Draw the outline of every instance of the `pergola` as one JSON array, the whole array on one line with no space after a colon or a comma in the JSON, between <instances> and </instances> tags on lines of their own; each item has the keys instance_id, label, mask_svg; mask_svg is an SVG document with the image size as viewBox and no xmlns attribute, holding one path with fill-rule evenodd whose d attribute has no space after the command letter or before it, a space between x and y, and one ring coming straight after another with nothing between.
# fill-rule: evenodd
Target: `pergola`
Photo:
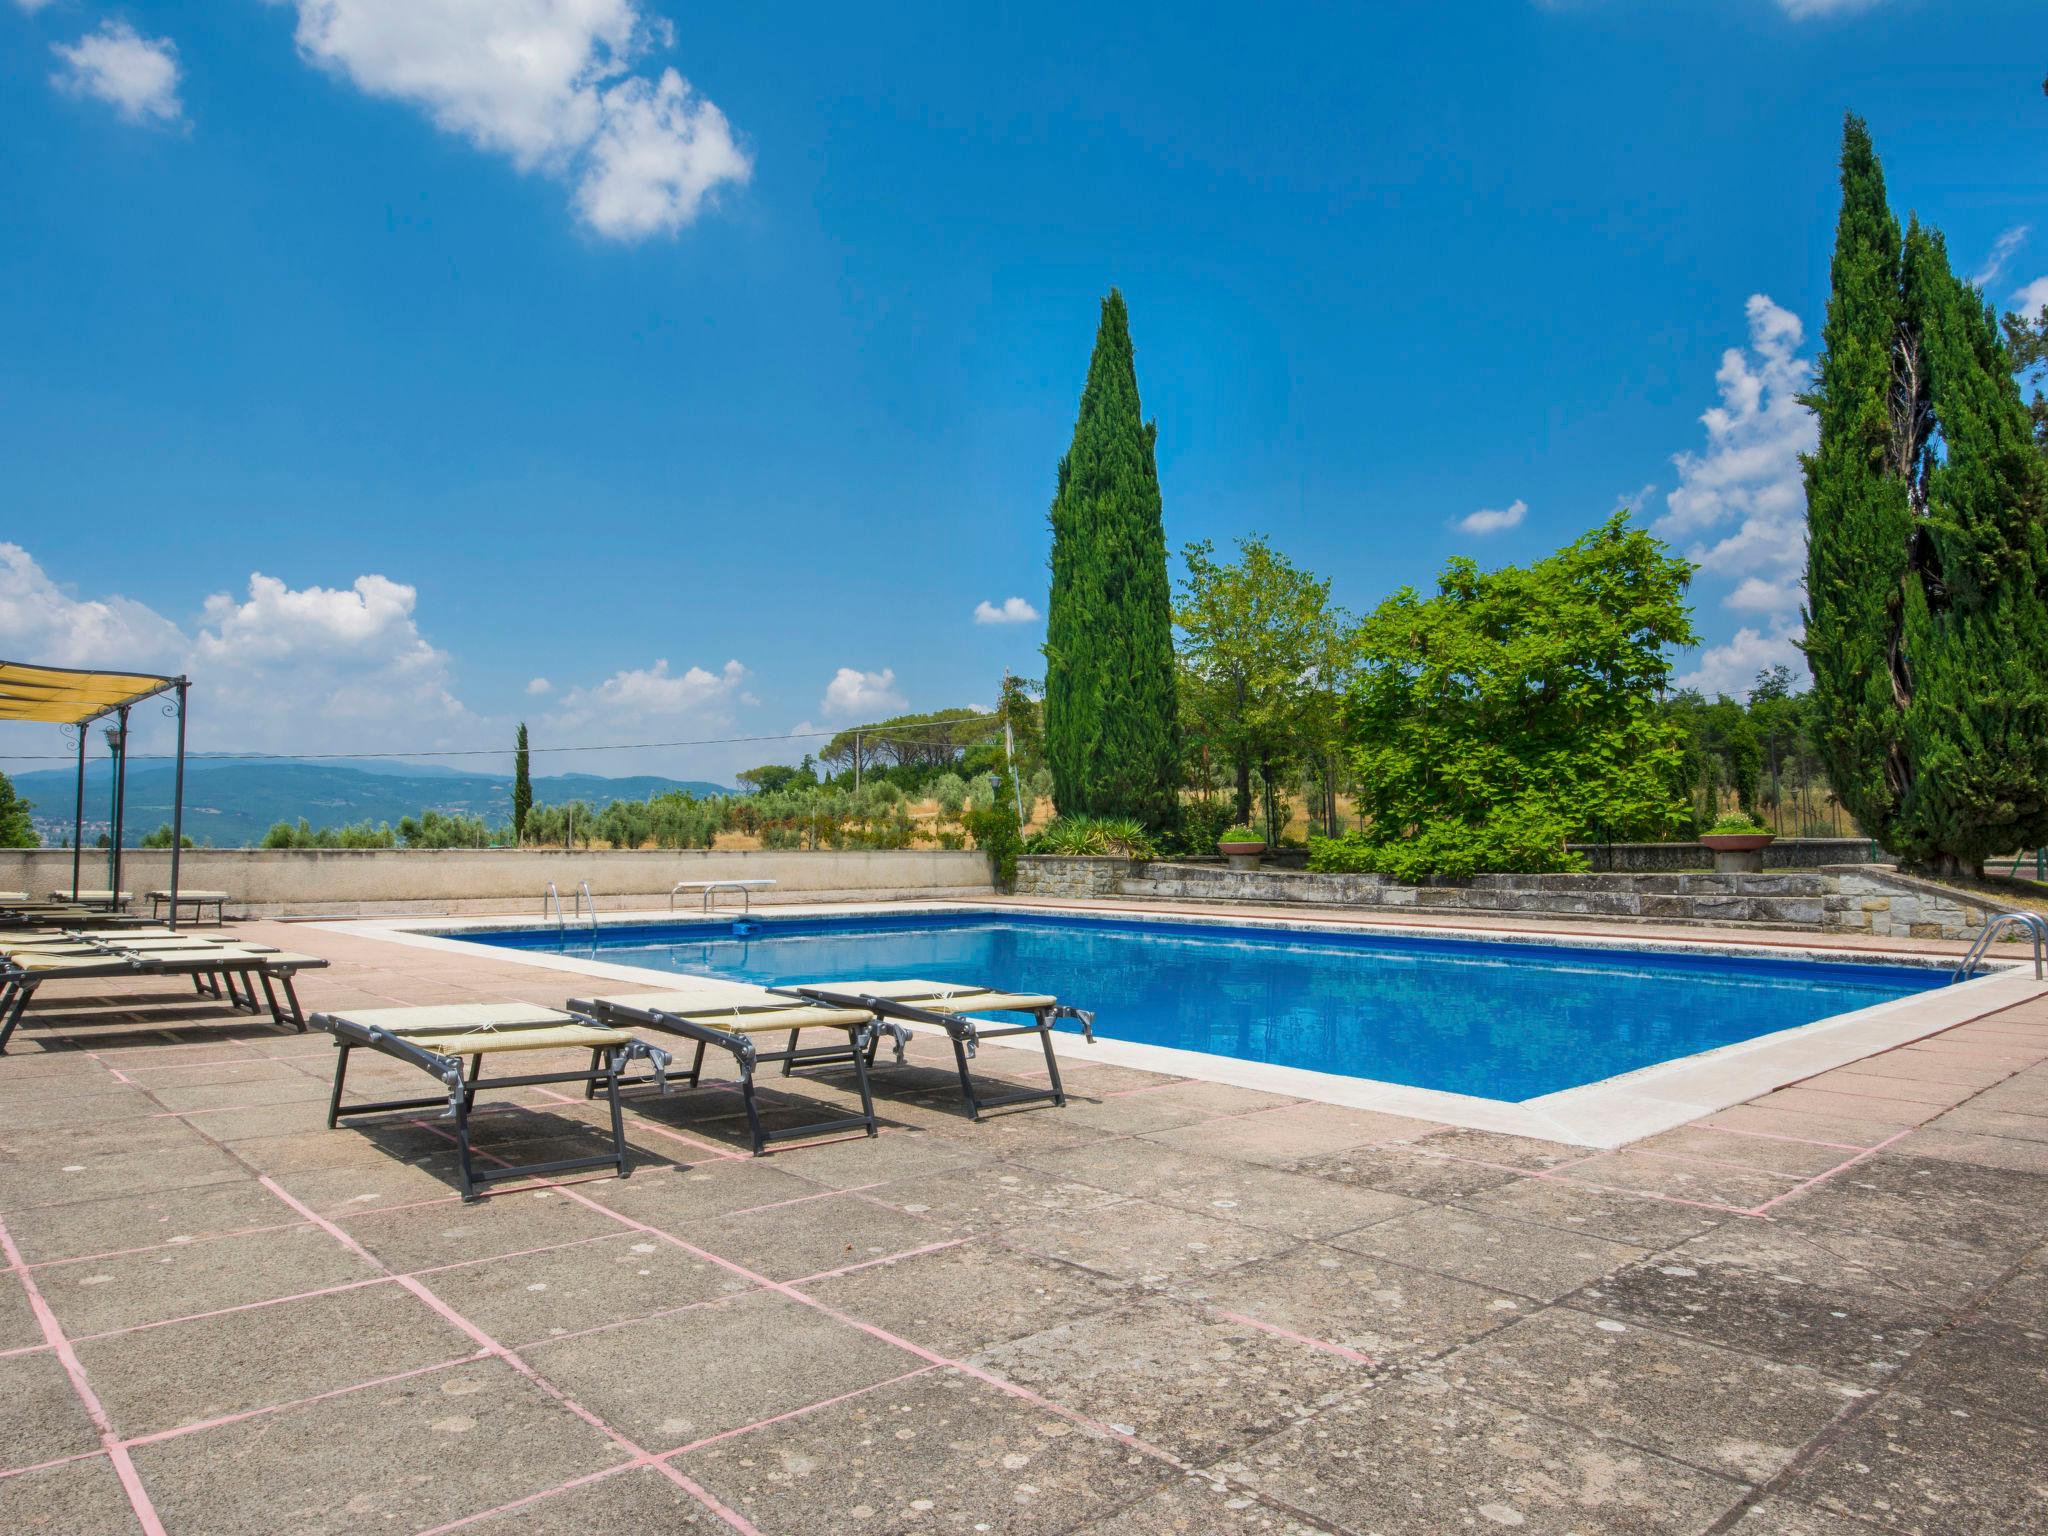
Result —
<instances>
[{"instance_id":1,"label":"pergola","mask_svg":"<svg viewBox=\"0 0 2048 1536\"><path fill-rule=\"evenodd\" d=\"M78 748L72 892L75 901L80 889L86 761L90 725L108 716L117 716L118 746L115 753L109 890L112 904L119 907L129 713L136 705L169 692L176 696L165 712L174 714L177 724L176 772L169 883L171 927L177 926L189 678L130 672L84 670L0 660L0 721L56 723L76 731Z\"/></svg>"}]
</instances>

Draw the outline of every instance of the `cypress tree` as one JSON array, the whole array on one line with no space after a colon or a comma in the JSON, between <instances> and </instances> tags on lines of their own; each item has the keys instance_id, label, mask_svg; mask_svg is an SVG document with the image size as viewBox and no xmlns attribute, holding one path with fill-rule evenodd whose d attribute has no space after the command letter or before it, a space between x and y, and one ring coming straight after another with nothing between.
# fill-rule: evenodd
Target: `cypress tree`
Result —
<instances>
[{"instance_id":1,"label":"cypress tree","mask_svg":"<svg viewBox=\"0 0 2048 1536\"><path fill-rule=\"evenodd\" d=\"M2043 544L2048 485L1996 320L1975 290L1952 273L1940 235L1913 223L1901 240L1866 129L1852 116L1845 131L1840 218L1823 355L1811 403L1819 413L1819 447L1806 463L1809 522L1807 654L1813 667L1821 750L1840 799L1864 828L1902 858L1946 872L1976 872L1991 854L2048 842L2048 547Z\"/></svg>"},{"instance_id":2,"label":"cypress tree","mask_svg":"<svg viewBox=\"0 0 2048 1536\"><path fill-rule=\"evenodd\" d=\"M517 727L512 795L512 814L515 843L523 841L524 831L533 801L530 771L528 729L522 721Z\"/></svg>"},{"instance_id":3,"label":"cypress tree","mask_svg":"<svg viewBox=\"0 0 2048 1536\"><path fill-rule=\"evenodd\" d=\"M1054 779L1054 803L1061 814L1133 817L1153 827L1171 825L1178 812L1179 738L1169 576L1155 451L1156 425L1142 418L1126 306L1114 288L1101 305L1101 319L1070 448L1060 462L1052 508L1051 587L1046 640L1045 755Z\"/></svg>"}]
</instances>

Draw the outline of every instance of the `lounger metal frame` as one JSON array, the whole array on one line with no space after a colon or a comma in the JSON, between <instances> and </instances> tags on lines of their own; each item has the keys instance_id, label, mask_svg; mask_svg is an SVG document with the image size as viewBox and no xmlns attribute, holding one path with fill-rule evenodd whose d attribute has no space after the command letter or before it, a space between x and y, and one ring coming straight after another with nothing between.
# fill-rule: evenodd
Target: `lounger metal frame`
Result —
<instances>
[{"instance_id":1,"label":"lounger metal frame","mask_svg":"<svg viewBox=\"0 0 2048 1536\"><path fill-rule=\"evenodd\" d=\"M94 957L80 956L76 976L62 970L34 972L0 960L0 1052L2 1056L40 986L47 981L118 979L128 976L190 976L197 992L250 1012L268 1011L276 1027L304 1033L308 1023L295 990L294 977L298 970L327 964L324 960L251 954L211 954L201 951L155 954L121 949L118 945L89 939L102 953ZM260 981L263 997L259 1000L256 989ZM109 971L106 966L126 967Z\"/></svg>"},{"instance_id":2,"label":"lounger metal frame","mask_svg":"<svg viewBox=\"0 0 2048 1536\"><path fill-rule=\"evenodd\" d=\"M173 904L169 892L154 891L146 894L151 904L151 921L158 920L165 905L171 905L173 919L179 907L192 907L194 914L193 922L195 926L203 924L204 907L213 906L216 910L216 918L213 926L224 926L224 909L227 896L198 896L180 893Z\"/></svg>"},{"instance_id":3,"label":"lounger metal frame","mask_svg":"<svg viewBox=\"0 0 2048 1536\"><path fill-rule=\"evenodd\" d=\"M569 1012L603 1028L651 1028L696 1042L689 1072L678 1075L692 1088L699 1087L706 1051L713 1046L731 1053L738 1071L741 1097L754 1153L760 1156L772 1142L809 1138L860 1127L870 1138L879 1134L868 1073L879 1039L877 1022L847 1027L848 1044L799 1048L797 1042L802 1028L842 1028L837 1025L805 1025L790 1031L789 1045L780 1051L761 1051L752 1034L716 1028L697 1019L655 1008L636 1008L622 1000L601 998L586 1000L570 999L565 1005ZM759 1067L782 1063L786 1073L796 1066L850 1065L854 1070L862 1114L774 1130L762 1126L754 1082ZM644 1079L626 1079L620 1086L633 1086Z\"/></svg>"},{"instance_id":4,"label":"lounger metal frame","mask_svg":"<svg viewBox=\"0 0 2048 1536\"><path fill-rule=\"evenodd\" d=\"M629 1062L645 1059L653 1070L648 1078L665 1089L670 1054L636 1039L594 1049L589 1069L481 1078L483 1053L473 1053L466 1074L460 1056L439 1053L414 1040L380 1028L358 1024L343 1015L317 1013L311 1025L335 1036L337 1059L326 1124L333 1129L339 1121L434 1107L454 1122L464 1201L481 1200L480 1186L511 1179L533 1177L610 1165L620 1178L630 1177L618 1090ZM610 1108L611 1152L480 1170L475 1165L469 1125L476 1095L482 1088L501 1089L581 1082L591 1098L601 1085ZM446 1085L444 1095L344 1105L342 1099L350 1053L357 1048L371 1049L417 1066Z\"/></svg>"},{"instance_id":5,"label":"lounger metal frame","mask_svg":"<svg viewBox=\"0 0 2048 1536\"><path fill-rule=\"evenodd\" d=\"M1028 1012L1034 1017L1030 1024L1008 1025L962 1013L947 1013L899 1000L817 986L772 989L780 993L829 1006L866 1009L886 1021L935 1025L944 1029L953 1047L960 1090L972 1120L980 1121L984 1110L1044 1100L1063 1108L1066 1098L1052 1042L1055 1020L1068 1017L1080 1022L1084 1038L1093 1043L1093 1012L1056 1002L1027 1010L990 1010ZM986 1097L976 1092L968 1063L976 1056L980 1041L1035 1033L1040 1039L1051 1085L1048 1089L1020 1089ZM897 1056L903 1059L900 1041Z\"/></svg>"}]
</instances>

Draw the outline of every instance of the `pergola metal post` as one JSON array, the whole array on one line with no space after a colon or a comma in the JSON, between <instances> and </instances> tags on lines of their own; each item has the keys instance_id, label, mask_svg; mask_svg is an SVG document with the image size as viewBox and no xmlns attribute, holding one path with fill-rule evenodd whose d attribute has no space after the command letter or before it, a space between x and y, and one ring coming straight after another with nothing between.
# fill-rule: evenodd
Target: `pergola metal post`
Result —
<instances>
[{"instance_id":1,"label":"pergola metal post","mask_svg":"<svg viewBox=\"0 0 2048 1536\"><path fill-rule=\"evenodd\" d=\"M121 746L116 758L113 821L111 841L109 912L120 911L122 847L125 810L125 782L129 743L128 726L129 706L124 704L118 710L118 730Z\"/></svg>"},{"instance_id":2,"label":"pergola metal post","mask_svg":"<svg viewBox=\"0 0 2048 1536\"><path fill-rule=\"evenodd\" d=\"M76 727L79 739L73 850L72 900L76 904L81 882L82 838L82 821L85 780L86 752L89 736L89 723L81 722Z\"/></svg>"},{"instance_id":3,"label":"pergola metal post","mask_svg":"<svg viewBox=\"0 0 2048 1536\"><path fill-rule=\"evenodd\" d=\"M174 931L178 928L180 867L182 844L182 820L186 741L186 719L189 682L181 676L176 686L177 737L173 818L169 882L170 902L170 926Z\"/></svg>"}]
</instances>

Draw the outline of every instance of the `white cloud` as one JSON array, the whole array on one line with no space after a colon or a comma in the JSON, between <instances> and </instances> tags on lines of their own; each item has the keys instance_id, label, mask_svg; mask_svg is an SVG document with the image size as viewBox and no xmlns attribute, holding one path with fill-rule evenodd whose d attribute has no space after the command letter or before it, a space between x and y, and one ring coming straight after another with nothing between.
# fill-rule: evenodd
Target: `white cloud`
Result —
<instances>
[{"instance_id":1,"label":"white cloud","mask_svg":"<svg viewBox=\"0 0 2048 1536\"><path fill-rule=\"evenodd\" d=\"M530 696L540 696L550 694L553 690L553 685L550 680L545 677L536 677L529 680L525 687L525 693Z\"/></svg>"},{"instance_id":2,"label":"white cloud","mask_svg":"<svg viewBox=\"0 0 2048 1536\"><path fill-rule=\"evenodd\" d=\"M184 659L188 643L179 628L146 605L115 594L101 599L76 599L54 583L24 547L0 541L0 653L11 658L68 667L129 666L146 672L175 671Z\"/></svg>"},{"instance_id":3,"label":"white cloud","mask_svg":"<svg viewBox=\"0 0 2048 1536\"><path fill-rule=\"evenodd\" d=\"M66 66L50 78L62 89L109 103L128 122L174 123L183 115L178 93L180 74L175 46L169 38L145 39L124 21L113 20L71 45L52 44L52 50Z\"/></svg>"},{"instance_id":4,"label":"white cloud","mask_svg":"<svg viewBox=\"0 0 2048 1536\"><path fill-rule=\"evenodd\" d=\"M1693 668L1675 678L1676 687L1695 689L1710 698L1719 694L1745 696L1760 671L1780 663L1790 668L1797 679L1808 676L1807 662L1798 645L1804 630L1796 625L1765 633L1753 627L1742 627L1729 642L1705 649L1697 655Z\"/></svg>"},{"instance_id":5,"label":"white cloud","mask_svg":"<svg viewBox=\"0 0 2048 1536\"><path fill-rule=\"evenodd\" d=\"M1811 361L1798 355L1804 332L1799 318L1758 293L1747 301L1749 346L1725 351L1717 375L1720 402L1701 416L1708 438L1705 453L1681 452L1673 457L1680 483L1667 495L1666 512L1652 527L1661 537L1693 540L1688 554L1708 574L1738 583L1724 601L1746 611L1768 613L1780 623L1790 623L1797 612L1805 549L1805 501L1800 455L1815 446L1815 417L1797 398L1811 376Z\"/></svg>"},{"instance_id":6,"label":"white cloud","mask_svg":"<svg viewBox=\"0 0 2048 1536\"><path fill-rule=\"evenodd\" d=\"M826 716L840 718L862 717L872 719L905 710L908 701L897 688L893 669L885 669L879 673L862 671L849 667L840 667L827 685L820 706Z\"/></svg>"},{"instance_id":7,"label":"white cloud","mask_svg":"<svg viewBox=\"0 0 2048 1536\"><path fill-rule=\"evenodd\" d=\"M2012 258L2027 239L2031 227L2023 224L2007 229L1998 236L1983 266L1970 280L1977 288L1989 290L2003 276Z\"/></svg>"},{"instance_id":8,"label":"white cloud","mask_svg":"<svg viewBox=\"0 0 2048 1536\"><path fill-rule=\"evenodd\" d=\"M2012 305L2015 310L2031 318L2038 315L2042 308L2048 307L2048 275L2035 280L2019 290L2013 296Z\"/></svg>"},{"instance_id":9,"label":"white cloud","mask_svg":"<svg viewBox=\"0 0 2048 1536\"><path fill-rule=\"evenodd\" d=\"M1525 519L1528 508L1525 501L1517 499L1504 509L1481 509L1468 514L1456 522L1455 526L1463 532L1481 536L1518 527Z\"/></svg>"},{"instance_id":10,"label":"white cloud","mask_svg":"<svg viewBox=\"0 0 2048 1536\"><path fill-rule=\"evenodd\" d=\"M17 7L25 13L32 15L46 7L53 0L15 0Z\"/></svg>"},{"instance_id":11,"label":"white cloud","mask_svg":"<svg viewBox=\"0 0 2048 1536\"><path fill-rule=\"evenodd\" d=\"M1035 622L1040 616L1038 610L1021 596L1010 596L998 606L985 600L978 602L974 611L974 622L981 625L999 625Z\"/></svg>"},{"instance_id":12,"label":"white cloud","mask_svg":"<svg viewBox=\"0 0 2048 1536\"><path fill-rule=\"evenodd\" d=\"M1617 496L1610 512L1617 513L1625 510L1639 512L1646 507L1659 488L1655 483L1646 483L1635 491Z\"/></svg>"},{"instance_id":13,"label":"white cloud","mask_svg":"<svg viewBox=\"0 0 2048 1536\"><path fill-rule=\"evenodd\" d=\"M737 659L727 661L717 673L693 664L680 673L671 673L667 659L659 659L650 668L622 669L593 688L574 687L564 697L557 713L550 718L559 725L610 722L627 724L655 719L670 721L685 717L705 717L715 712L723 719L726 707L737 699L747 670Z\"/></svg>"},{"instance_id":14,"label":"white cloud","mask_svg":"<svg viewBox=\"0 0 2048 1536\"><path fill-rule=\"evenodd\" d=\"M576 211L598 233L625 240L674 231L691 222L718 187L747 181L752 167L722 112L671 68L652 78L631 71L650 49L673 45L673 28L642 9L640 0L290 0L297 12L296 44L306 59L340 74L367 92L422 106L436 125L487 151L505 154L519 169L572 178Z\"/></svg>"},{"instance_id":15,"label":"white cloud","mask_svg":"<svg viewBox=\"0 0 2048 1536\"><path fill-rule=\"evenodd\" d=\"M124 667L193 677L193 750L304 753L333 751L402 752L474 746L482 724L452 693L448 657L426 640L416 620L417 590L379 575L360 576L348 588L292 588L275 578L253 573L243 600L219 593L205 600L199 626L190 633L145 604L119 596L78 598L56 584L25 549L0 543L0 654L70 666ZM163 721L147 709L135 722L146 750L162 750L169 737Z\"/></svg>"},{"instance_id":16,"label":"white cloud","mask_svg":"<svg viewBox=\"0 0 2048 1536\"><path fill-rule=\"evenodd\" d=\"M449 657L426 641L416 622L417 589L375 574L358 577L348 588L291 588L277 578L253 573L245 600L218 593L206 599L190 665L195 680L229 705L268 750L317 750L302 744L307 726L315 722L329 750L422 750L455 744L454 730L477 721L450 690Z\"/></svg>"},{"instance_id":17,"label":"white cloud","mask_svg":"<svg viewBox=\"0 0 2048 1536\"><path fill-rule=\"evenodd\" d=\"M1791 18L1800 20L1852 14L1875 7L1884 0L1777 0L1780 9Z\"/></svg>"}]
</instances>

